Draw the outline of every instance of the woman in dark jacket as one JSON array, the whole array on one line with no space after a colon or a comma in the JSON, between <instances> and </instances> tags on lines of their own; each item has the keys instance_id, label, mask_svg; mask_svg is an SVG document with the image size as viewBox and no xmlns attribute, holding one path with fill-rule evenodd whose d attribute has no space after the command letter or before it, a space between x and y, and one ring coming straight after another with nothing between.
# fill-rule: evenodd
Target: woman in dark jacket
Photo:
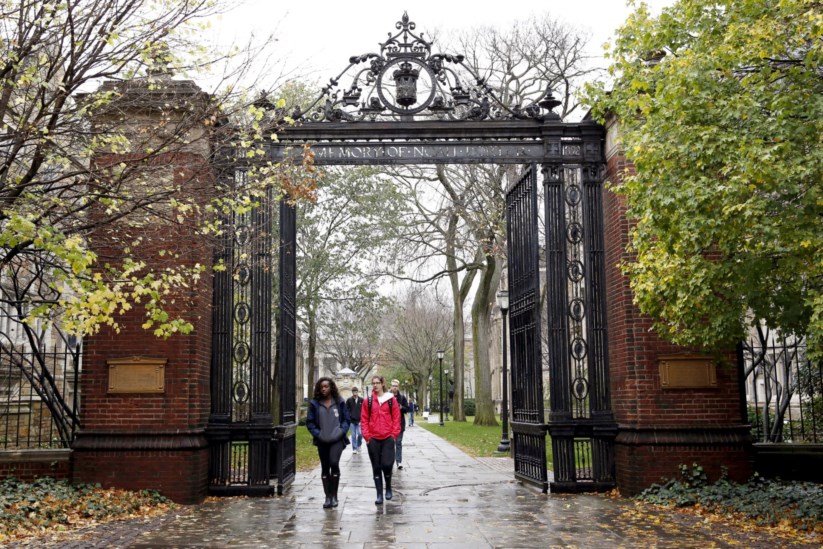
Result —
<instances>
[{"instance_id":1,"label":"woman in dark jacket","mask_svg":"<svg viewBox=\"0 0 823 549\"><path fill-rule=\"evenodd\" d=\"M310 402L307 415L306 425L313 437L313 444L317 446L321 465L321 477L326 498L322 508L338 507L338 502L337 496L340 477L339 461L345 446L349 444L347 435L350 425L349 413L344 399L340 396L335 382L327 377L322 377L317 382L314 389L314 397Z\"/></svg>"}]
</instances>

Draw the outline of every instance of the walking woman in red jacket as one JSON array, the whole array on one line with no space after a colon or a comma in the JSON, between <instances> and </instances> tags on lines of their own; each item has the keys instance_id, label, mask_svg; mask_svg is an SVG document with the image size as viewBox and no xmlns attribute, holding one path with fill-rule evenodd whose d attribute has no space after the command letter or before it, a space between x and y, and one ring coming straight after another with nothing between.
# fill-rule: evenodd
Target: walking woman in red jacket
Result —
<instances>
[{"instance_id":1,"label":"walking woman in red jacket","mask_svg":"<svg viewBox=\"0 0 823 549\"><path fill-rule=\"evenodd\" d=\"M391 500L393 496L391 485L392 472L395 460L395 441L400 432L400 407L393 394L386 389L384 377L375 375L372 379L372 393L363 402L361 410L361 425L363 437L366 442L369 456L372 466L374 480L377 493L376 505L383 505L383 481L385 478L385 500Z\"/></svg>"}]
</instances>

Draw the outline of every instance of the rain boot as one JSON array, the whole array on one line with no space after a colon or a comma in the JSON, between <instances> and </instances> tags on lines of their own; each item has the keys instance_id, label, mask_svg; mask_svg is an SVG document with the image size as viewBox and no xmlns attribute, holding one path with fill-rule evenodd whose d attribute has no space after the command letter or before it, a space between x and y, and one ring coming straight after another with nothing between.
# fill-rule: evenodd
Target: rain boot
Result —
<instances>
[{"instance_id":1,"label":"rain boot","mask_svg":"<svg viewBox=\"0 0 823 549\"><path fill-rule=\"evenodd\" d=\"M385 478L385 500L392 500L393 494L391 486L391 482L392 476L391 474L384 474Z\"/></svg>"},{"instance_id":2,"label":"rain boot","mask_svg":"<svg viewBox=\"0 0 823 549\"><path fill-rule=\"evenodd\" d=\"M325 497L325 501L323 505L324 510L332 507L331 491L331 479L323 475L321 478L323 485Z\"/></svg>"},{"instance_id":3,"label":"rain boot","mask_svg":"<svg viewBox=\"0 0 823 549\"><path fill-rule=\"evenodd\" d=\"M375 501L375 505L383 505L383 483L382 476L379 475L374 477L374 480L377 494L377 498Z\"/></svg>"},{"instance_id":4,"label":"rain boot","mask_svg":"<svg viewBox=\"0 0 823 549\"><path fill-rule=\"evenodd\" d=\"M340 475L332 475L329 480L330 480L330 486L331 506L336 508L338 505L338 489L339 485Z\"/></svg>"}]
</instances>

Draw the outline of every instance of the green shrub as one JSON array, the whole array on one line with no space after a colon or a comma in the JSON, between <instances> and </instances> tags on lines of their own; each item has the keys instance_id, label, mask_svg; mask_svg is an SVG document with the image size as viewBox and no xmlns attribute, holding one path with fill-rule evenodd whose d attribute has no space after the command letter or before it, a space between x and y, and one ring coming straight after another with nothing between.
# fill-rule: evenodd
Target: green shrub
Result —
<instances>
[{"instance_id":1,"label":"green shrub","mask_svg":"<svg viewBox=\"0 0 823 549\"><path fill-rule=\"evenodd\" d=\"M724 473L716 483L709 484L703 468L694 463L691 469L685 465L680 466L682 480L672 479L661 485L654 485L642 492L637 498L643 501L661 505L681 507L700 505L712 511L721 513L736 512L755 520L758 525L773 526L787 520L796 528L803 530L812 530L823 521L823 486L812 483L768 480L756 475L748 483L740 484L730 481Z\"/></svg>"},{"instance_id":2,"label":"green shrub","mask_svg":"<svg viewBox=\"0 0 823 549\"><path fill-rule=\"evenodd\" d=\"M464 414L467 416L474 416L476 412L476 404L475 399L464 399Z\"/></svg>"}]
</instances>

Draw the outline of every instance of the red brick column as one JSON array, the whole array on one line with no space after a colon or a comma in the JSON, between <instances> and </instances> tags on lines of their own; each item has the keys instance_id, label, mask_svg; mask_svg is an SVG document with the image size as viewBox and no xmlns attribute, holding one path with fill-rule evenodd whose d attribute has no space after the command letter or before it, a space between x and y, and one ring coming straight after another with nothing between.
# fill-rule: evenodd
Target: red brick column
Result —
<instances>
[{"instance_id":1,"label":"red brick column","mask_svg":"<svg viewBox=\"0 0 823 549\"><path fill-rule=\"evenodd\" d=\"M632 495L664 478L679 477L679 465L696 463L704 468L712 479L716 479L724 466L734 480L746 480L752 473L748 430L741 418L741 396L734 354L729 352L724 363L715 364L716 386L696 388L663 388L660 367L660 356L687 354L690 350L677 347L660 340L651 329L651 319L642 315L634 304L628 278L621 273L617 264L632 257L626 252L630 225L624 199L607 190L604 196L604 214L611 398L618 429L615 453L618 487L623 495ZM607 128L607 180L616 184L635 169L615 144L618 125L613 121Z\"/></svg>"},{"instance_id":2,"label":"red brick column","mask_svg":"<svg viewBox=\"0 0 823 549\"><path fill-rule=\"evenodd\" d=\"M120 333L106 327L85 340L80 391L82 424L74 445L73 482L99 482L102 486L132 489L155 489L179 503L197 503L205 498L208 485L208 449L204 432L210 409L209 387L212 313L212 293L211 272L206 272L198 281L173 296L167 296L171 315L180 315L194 325L193 333L161 339L141 326L146 321L145 310L139 305L118 318ZM194 223L164 224L151 217L151 223L104 227L91 236L91 244L102 262L119 260L126 246L152 269L175 265L211 265L213 258L211 242L196 234ZM185 193L205 198L211 194L212 176L208 162L208 147L200 145L152 159L159 177L171 178ZM122 392L135 384L135 380L123 380L112 391L111 360L134 359L138 364L140 360L166 362L161 389L157 392ZM131 160L124 155L96 158L97 164L103 166ZM178 100L193 100L191 89L186 90ZM140 116L152 116L151 108L140 111ZM139 100L129 104L139 106Z\"/></svg>"}]
</instances>

